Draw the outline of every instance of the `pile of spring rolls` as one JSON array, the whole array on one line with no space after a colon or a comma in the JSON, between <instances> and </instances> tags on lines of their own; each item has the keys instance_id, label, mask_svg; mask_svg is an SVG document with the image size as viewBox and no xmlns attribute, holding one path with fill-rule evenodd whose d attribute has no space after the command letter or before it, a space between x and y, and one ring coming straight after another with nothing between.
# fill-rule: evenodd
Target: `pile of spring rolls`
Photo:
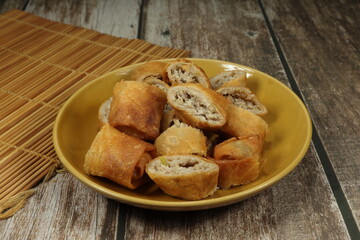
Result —
<instances>
[{"instance_id":1,"label":"pile of spring rolls","mask_svg":"<svg viewBox=\"0 0 360 240\"><path fill-rule=\"evenodd\" d=\"M112 96L99 107L99 119L100 129L85 156L84 169L87 174L106 178L127 188L135 189L147 182L152 181L159 186L162 191L169 195L186 200L199 200L213 195L216 190L247 184L258 178L263 164L262 151L265 139L269 129L267 123L260 117L267 113L267 109L246 86L248 81L246 72L239 70L225 71L211 78L197 65L186 59L178 59L171 62L147 62L132 70L125 79L114 84Z\"/></svg>"}]
</instances>

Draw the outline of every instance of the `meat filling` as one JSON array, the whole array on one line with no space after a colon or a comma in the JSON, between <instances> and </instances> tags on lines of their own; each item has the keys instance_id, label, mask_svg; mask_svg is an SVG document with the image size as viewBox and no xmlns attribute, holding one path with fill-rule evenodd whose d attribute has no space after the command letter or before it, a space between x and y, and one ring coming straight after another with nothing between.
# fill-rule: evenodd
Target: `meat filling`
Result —
<instances>
[{"instance_id":1,"label":"meat filling","mask_svg":"<svg viewBox=\"0 0 360 240\"><path fill-rule=\"evenodd\" d=\"M220 92L223 96L229 100L235 105L237 106L248 110L261 111L261 109L257 102L254 99L253 94L250 94L242 92L236 91L237 92L226 91L222 91L224 92Z\"/></svg>"},{"instance_id":2,"label":"meat filling","mask_svg":"<svg viewBox=\"0 0 360 240\"><path fill-rule=\"evenodd\" d=\"M180 108L191 113L193 115L205 121L216 122L221 121L222 117L219 113L216 108L209 103L205 102L203 97L201 96L196 92L187 90L187 91L179 89L174 95L174 101L178 106Z\"/></svg>"},{"instance_id":3,"label":"meat filling","mask_svg":"<svg viewBox=\"0 0 360 240\"><path fill-rule=\"evenodd\" d=\"M203 81L197 76L196 75L196 69L195 69L191 66L183 64L182 65L178 65L174 66L171 70L172 77L175 79L176 83L180 83L178 84L185 83L202 83Z\"/></svg>"}]
</instances>

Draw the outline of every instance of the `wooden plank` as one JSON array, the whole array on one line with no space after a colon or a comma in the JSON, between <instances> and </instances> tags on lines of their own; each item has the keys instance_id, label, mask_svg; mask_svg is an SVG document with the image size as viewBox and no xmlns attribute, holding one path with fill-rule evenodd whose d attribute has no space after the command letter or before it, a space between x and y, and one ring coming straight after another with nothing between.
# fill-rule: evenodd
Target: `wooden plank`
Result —
<instances>
[{"instance_id":1,"label":"wooden plank","mask_svg":"<svg viewBox=\"0 0 360 240\"><path fill-rule=\"evenodd\" d=\"M253 239L350 239L341 215L326 178L321 164L312 145L303 161L292 173L270 189L258 195L240 203L217 209L187 213L168 213L145 210L129 207L126 228L126 239ZM287 83L285 74L268 31L259 5L254 1L227 1L227 5L216 1L182 1L146 1L144 12L142 37L151 42L172 47L185 48L193 52L193 57L212 58L235 62L256 68L269 74Z\"/></svg>"},{"instance_id":2,"label":"wooden plank","mask_svg":"<svg viewBox=\"0 0 360 240\"><path fill-rule=\"evenodd\" d=\"M74 0L56 1L30 0L28 6L26 7L26 11L51 20L58 21L63 23L75 25L120 37L133 39L137 37L138 23L138 18L140 11L140 5L139 1L113 0L103 1L99 0L89 1L78 1Z\"/></svg>"},{"instance_id":3,"label":"wooden plank","mask_svg":"<svg viewBox=\"0 0 360 240\"><path fill-rule=\"evenodd\" d=\"M143 29L141 36L147 41L164 46L186 49L192 51L192 57L224 60L231 61L251 67L267 73L287 84L283 69L272 45L271 37L268 33L262 14L257 3L250 1L227 1L226 4L215 1L202 1L198 2L186 1L182 2L172 1L169 3L161 1L145 1L143 20Z\"/></svg>"},{"instance_id":4,"label":"wooden plank","mask_svg":"<svg viewBox=\"0 0 360 240\"><path fill-rule=\"evenodd\" d=\"M27 0L5 0L0 2L0 14L10 10L13 9L21 9L25 7L26 5Z\"/></svg>"},{"instance_id":5,"label":"wooden plank","mask_svg":"<svg viewBox=\"0 0 360 240\"><path fill-rule=\"evenodd\" d=\"M302 93L322 142L355 218L358 228L360 228L360 160L360 97L360 65L359 61L360 51L360 17L358 13L360 9L360 2L342 3L338 1L264 1L264 6L274 30L280 42L285 55L288 61L293 75Z\"/></svg>"},{"instance_id":6,"label":"wooden plank","mask_svg":"<svg viewBox=\"0 0 360 240\"><path fill-rule=\"evenodd\" d=\"M87 188L68 173L65 173L57 175L48 182L40 184L37 188L36 194L29 199L25 207L19 211L11 218L5 221L0 222L0 231L1 239L115 239L116 235L118 213L118 203L108 199Z\"/></svg>"}]
</instances>

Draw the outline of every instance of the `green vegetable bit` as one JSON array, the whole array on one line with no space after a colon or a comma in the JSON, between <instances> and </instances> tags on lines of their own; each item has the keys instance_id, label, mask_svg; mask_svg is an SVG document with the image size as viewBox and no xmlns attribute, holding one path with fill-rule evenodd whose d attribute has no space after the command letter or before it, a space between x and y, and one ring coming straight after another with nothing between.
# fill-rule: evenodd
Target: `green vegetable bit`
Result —
<instances>
[{"instance_id":1,"label":"green vegetable bit","mask_svg":"<svg viewBox=\"0 0 360 240\"><path fill-rule=\"evenodd\" d=\"M169 165L166 158L164 157L160 157L160 160L163 165L168 166L169 166Z\"/></svg>"}]
</instances>

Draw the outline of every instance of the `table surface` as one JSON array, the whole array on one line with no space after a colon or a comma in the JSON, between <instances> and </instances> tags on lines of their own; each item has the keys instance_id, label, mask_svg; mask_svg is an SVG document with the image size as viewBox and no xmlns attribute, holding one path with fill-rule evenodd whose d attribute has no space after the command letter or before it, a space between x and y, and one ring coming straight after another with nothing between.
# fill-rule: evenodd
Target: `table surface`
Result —
<instances>
[{"instance_id":1,"label":"table surface","mask_svg":"<svg viewBox=\"0 0 360 240\"><path fill-rule=\"evenodd\" d=\"M49 181L38 185L36 194L29 199L26 206L9 219L0 221L0 239L359 239L360 213L360 38L360 2L343 0L319 1L276 0L208 1L129 0L85 1L5 0L0 2L0 13L15 8L56 21L80 26L116 36L133 39L139 38L158 45L185 49L192 52L192 57L226 60L255 68L276 78L287 85L303 100L309 111L313 122L313 137L309 150L300 164L286 177L269 189L251 198L232 205L215 209L191 212L165 212L142 209L122 204L104 197L89 189L68 173L58 174Z\"/></svg>"}]
</instances>

